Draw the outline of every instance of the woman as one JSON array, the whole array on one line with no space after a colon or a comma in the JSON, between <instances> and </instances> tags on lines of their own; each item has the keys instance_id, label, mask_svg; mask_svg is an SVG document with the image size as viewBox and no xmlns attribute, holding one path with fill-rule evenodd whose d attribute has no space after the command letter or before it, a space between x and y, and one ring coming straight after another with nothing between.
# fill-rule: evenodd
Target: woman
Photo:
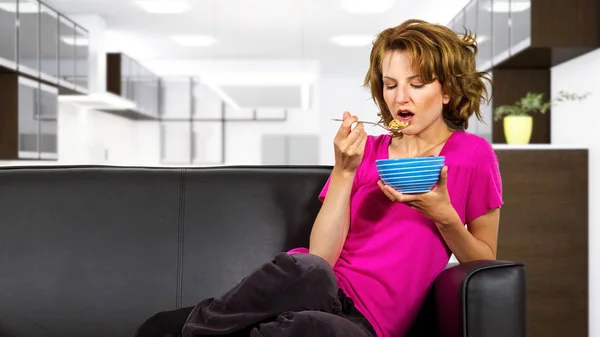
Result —
<instances>
[{"instance_id":1,"label":"woman","mask_svg":"<svg viewBox=\"0 0 600 337\"><path fill-rule=\"evenodd\" d=\"M448 128L447 123L466 128L471 114L481 118L478 107L487 94L484 83L485 77L475 69L476 42L472 36L459 37L446 27L410 19L399 26L382 31L374 43L365 81L381 111L382 122L388 123L394 119L410 123L399 135L367 136L361 123L352 129L358 118L346 112L334 140L335 164L330 177L319 196L323 203L312 229L309 249L301 248L277 255L274 260L264 264L227 293L219 297L204 300L194 307L160 314L150 319L140 330L169 322L185 336L344 336L404 336L409 330L433 282L445 267L452 252L460 262L483 259L495 259L502 191L497 159L489 143L484 139L464 131ZM429 156L445 155L446 162L436 187L428 193L409 195L400 194L379 180L375 165L376 159ZM179 315L179 321L168 318Z\"/></svg>"}]
</instances>

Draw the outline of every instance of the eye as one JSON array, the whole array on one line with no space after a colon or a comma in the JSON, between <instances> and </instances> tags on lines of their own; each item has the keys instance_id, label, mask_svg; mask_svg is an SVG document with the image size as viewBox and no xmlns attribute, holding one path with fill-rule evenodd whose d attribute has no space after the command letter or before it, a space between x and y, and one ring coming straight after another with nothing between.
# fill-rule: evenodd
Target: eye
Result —
<instances>
[{"instance_id":1,"label":"eye","mask_svg":"<svg viewBox=\"0 0 600 337\"><path fill-rule=\"evenodd\" d=\"M411 84L412 87L418 89L423 88L424 86L424 84Z\"/></svg>"},{"instance_id":2,"label":"eye","mask_svg":"<svg viewBox=\"0 0 600 337\"><path fill-rule=\"evenodd\" d=\"M392 90L396 88L396 85L386 85L386 89L388 90Z\"/></svg>"}]
</instances>

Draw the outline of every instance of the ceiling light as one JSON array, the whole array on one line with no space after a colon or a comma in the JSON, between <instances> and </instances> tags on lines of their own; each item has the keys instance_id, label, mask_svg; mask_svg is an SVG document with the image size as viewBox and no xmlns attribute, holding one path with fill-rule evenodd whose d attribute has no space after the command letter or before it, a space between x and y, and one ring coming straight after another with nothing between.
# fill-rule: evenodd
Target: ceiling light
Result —
<instances>
[{"instance_id":1,"label":"ceiling light","mask_svg":"<svg viewBox=\"0 0 600 337\"><path fill-rule=\"evenodd\" d=\"M191 9L190 3L186 0L139 0L135 2L145 10L150 13L157 14L176 14L185 12Z\"/></svg>"},{"instance_id":2,"label":"ceiling light","mask_svg":"<svg viewBox=\"0 0 600 337\"><path fill-rule=\"evenodd\" d=\"M531 1L527 0L528 1L514 1L510 2L507 0L502 1L496 0L492 3L488 3L485 8L486 11L491 12L502 13L517 12L521 12L529 9L531 5Z\"/></svg>"},{"instance_id":3,"label":"ceiling light","mask_svg":"<svg viewBox=\"0 0 600 337\"><path fill-rule=\"evenodd\" d=\"M87 46L89 43L88 39L79 37L75 38L70 36L63 36L60 40L69 45L80 46Z\"/></svg>"},{"instance_id":4,"label":"ceiling light","mask_svg":"<svg viewBox=\"0 0 600 337\"><path fill-rule=\"evenodd\" d=\"M184 46L195 47L202 47L211 45L215 43L216 41L214 37L205 35L192 35L188 36L184 35L182 36L173 36L173 40L180 44Z\"/></svg>"},{"instance_id":5,"label":"ceiling light","mask_svg":"<svg viewBox=\"0 0 600 337\"><path fill-rule=\"evenodd\" d=\"M381 13L386 11L390 9L394 4L394 0L341 0L341 5L344 10L351 13L363 13L361 14L370 13Z\"/></svg>"},{"instance_id":6,"label":"ceiling light","mask_svg":"<svg viewBox=\"0 0 600 337\"><path fill-rule=\"evenodd\" d=\"M17 3L0 3L0 10L2 10L10 12L17 12L17 7L18 9L19 13L27 14L34 13L39 13L39 6L37 2L34 3L30 2L22 2L17 6Z\"/></svg>"},{"instance_id":7,"label":"ceiling light","mask_svg":"<svg viewBox=\"0 0 600 337\"><path fill-rule=\"evenodd\" d=\"M370 35L341 35L339 36L335 36L331 38L331 42L337 45L344 47L362 47L370 45L374 41L374 36Z\"/></svg>"}]
</instances>

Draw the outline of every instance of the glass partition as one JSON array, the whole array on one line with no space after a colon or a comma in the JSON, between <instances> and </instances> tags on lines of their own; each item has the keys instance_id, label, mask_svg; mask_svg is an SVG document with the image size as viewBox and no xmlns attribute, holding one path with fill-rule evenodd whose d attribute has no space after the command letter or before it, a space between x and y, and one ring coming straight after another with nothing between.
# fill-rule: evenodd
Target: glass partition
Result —
<instances>
[{"instance_id":1,"label":"glass partition","mask_svg":"<svg viewBox=\"0 0 600 337\"><path fill-rule=\"evenodd\" d=\"M455 17L453 21L453 23L452 30L456 33L462 36L465 32L465 19L464 10L461 10Z\"/></svg>"},{"instance_id":2,"label":"glass partition","mask_svg":"<svg viewBox=\"0 0 600 337\"><path fill-rule=\"evenodd\" d=\"M510 4L511 26L510 34L511 44L511 54L513 55L526 48L531 45L531 0L511 0Z\"/></svg>"},{"instance_id":3,"label":"glass partition","mask_svg":"<svg viewBox=\"0 0 600 337\"><path fill-rule=\"evenodd\" d=\"M500 63L509 57L510 39L510 0L493 0L491 8L486 9L493 13L492 23L493 21L493 36L492 40L493 44L493 61L494 65Z\"/></svg>"},{"instance_id":4,"label":"glass partition","mask_svg":"<svg viewBox=\"0 0 600 337\"><path fill-rule=\"evenodd\" d=\"M160 101L161 105L160 110L162 119L167 120L187 120L191 119L191 114L192 90L190 78L180 77L169 77L161 79L160 94L161 99Z\"/></svg>"},{"instance_id":5,"label":"glass partition","mask_svg":"<svg viewBox=\"0 0 600 337\"><path fill-rule=\"evenodd\" d=\"M127 97L130 95L129 92L129 79L131 72L131 63L129 58L124 54L120 54L120 60L121 64L120 66L121 72L120 77L121 75L121 91L120 95L123 97Z\"/></svg>"},{"instance_id":6,"label":"glass partition","mask_svg":"<svg viewBox=\"0 0 600 337\"><path fill-rule=\"evenodd\" d=\"M88 32L80 26L76 26L75 31L75 77L74 84L79 87L86 91L88 90L89 86L88 82L89 80L88 67L89 47Z\"/></svg>"},{"instance_id":7,"label":"glass partition","mask_svg":"<svg viewBox=\"0 0 600 337\"><path fill-rule=\"evenodd\" d=\"M471 0L467 5L464 10L464 18L465 16L464 22L465 28L472 34L476 34L478 30L477 23L477 0Z\"/></svg>"},{"instance_id":8,"label":"glass partition","mask_svg":"<svg viewBox=\"0 0 600 337\"><path fill-rule=\"evenodd\" d=\"M59 75L58 56L59 30L59 24L58 13L41 3L40 10L40 34L40 65L41 77L45 80L55 84L57 83Z\"/></svg>"},{"instance_id":9,"label":"glass partition","mask_svg":"<svg viewBox=\"0 0 600 337\"><path fill-rule=\"evenodd\" d=\"M125 97L128 99L135 102L137 93L137 84L139 80L141 73L141 69L137 61L130 59L130 66L129 71L130 71L128 79L128 95Z\"/></svg>"},{"instance_id":10,"label":"glass partition","mask_svg":"<svg viewBox=\"0 0 600 337\"><path fill-rule=\"evenodd\" d=\"M75 68L75 59L76 61L75 49L76 37L75 24L63 16L59 16L59 34L60 38L59 47L59 55L60 59L59 64L59 78L61 82L61 85L69 88L74 89L75 77L76 73Z\"/></svg>"},{"instance_id":11,"label":"glass partition","mask_svg":"<svg viewBox=\"0 0 600 337\"><path fill-rule=\"evenodd\" d=\"M143 67L143 75L139 82L139 94L135 97L137 97L137 102L143 111L152 116L158 117L158 112L157 108L158 104L158 81L156 76L151 72Z\"/></svg>"},{"instance_id":12,"label":"glass partition","mask_svg":"<svg viewBox=\"0 0 600 337\"><path fill-rule=\"evenodd\" d=\"M21 72L37 77L39 76L39 34L40 30L39 26L40 16L40 4L35 0L19 0L18 5L18 18L19 22L18 33L18 67Z\"/></svg>"},{"instance_id":13,"label":"glass partition","mask_svg":"<svg viewBox=\"0 0 600 337\"><path fill-rule=\"evenodd\" d=\"M39 95L39 116L40 124L39 141L40 159L57 159L58 151L58 143L57 139L58 129L57 121L58 109L58 89L54 87L41 84L40 88Z\"/></svg>"},{"instance_id":14,"label":"glass partition","mask_svg":"<svg viewBox=\"0 0 600 337\"><path fill-rule=\"evenodd\" d=\"M17 55L17 30L16 26L17 14L17 0L0 0L0 66L2 66L14 70L16 69Z\"/></svg>"},{"instance_id":15,"label":"glass partition","mask_svg":"<svg viewBox=\"0 0 600 337\"><path fill-rule=\"evenodd\" d=\"M477 7L477 17L478 53L476 57L476 62L478 70L485 71L491 68L492 64L492 13L490 9L492 6L492 0L478 0Z\"/></svg>"},{"instance_id":16,"label":"glass partition","mask_svg":"<svg viewBox=\"0 0 600 337\"><path fill-rule=\"evenodd\" d=\"M151 74L148 90L148 94L150 102L149 104L151 111L152 115L159 118L159 95L160 79L158 75Z\"/></svg>"},{"instance_id":17,"label":"glass partition","mask_svg":"<svg viewBox=\"0 0 600 337\"><path fill-rule=\"evenodd\" d=\"M19 141L18 139L19 158L24 159L39 159L39 149L38 144L39 122L37 116L38 112L39 94L39 82L20 76L18 79L18 127Z\"/></svg>"}]
</instances>

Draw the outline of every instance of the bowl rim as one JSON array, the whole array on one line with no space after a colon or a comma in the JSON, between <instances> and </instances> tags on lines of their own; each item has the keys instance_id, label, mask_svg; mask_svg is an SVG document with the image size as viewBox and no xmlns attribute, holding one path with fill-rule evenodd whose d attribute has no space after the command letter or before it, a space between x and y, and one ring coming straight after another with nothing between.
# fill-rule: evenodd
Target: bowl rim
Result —
<instances>
[{"instance_id":1,"label":"bowl rim","mask_svg":"<svg viewBox=\"0 0 600 337\"><path fill-rule=\"evenodd\" d=\"M417 170L436 169L440 169L444 166L443 162L438 164L432 165L389 165L383 164L376 167L378 171L400 170Z\"/></svg>"},{"instance_id":2,"label":"bowl rim","mask_svg":"<svg viewBox=\"0 0 600 337\"><path fill-rule=\"evenodd\" d=\"M386 177L385 179L391 179L389 180L398 179L422 179L420 178L424 179L429 178L438 177L441 175L438 173L434 173L436 174L417 175L408 176L400 177L394 177L396 178L390 177ZM383 177L381 178L384 179Z\"/></svg>"},{"instance_id":3,"label":"bowl rim","mask_svg":"<svg viewBox=\"0 0 600 337\"><path fill-rule=\"evenodd\" d=\"M445 159L446 156L428 156L426 157L413 157L393 158L379 159L375 160L380 162L383 161L410 161L429 160L434 160Z\"/></svg>"},{"instance_id":4,"label":"bowl rim","mask_svg":"<svg viewBox=\"0 0 600 337\"><path fill-rule=\"evenodd\" d=\"M428 166L408 167L381 167L377 170L380 172L397 172L401 173L407 171L417 172L421 172L433 170L437 171L441 169L443 165L426 165Z\"/></svg>"}]
</instances>

